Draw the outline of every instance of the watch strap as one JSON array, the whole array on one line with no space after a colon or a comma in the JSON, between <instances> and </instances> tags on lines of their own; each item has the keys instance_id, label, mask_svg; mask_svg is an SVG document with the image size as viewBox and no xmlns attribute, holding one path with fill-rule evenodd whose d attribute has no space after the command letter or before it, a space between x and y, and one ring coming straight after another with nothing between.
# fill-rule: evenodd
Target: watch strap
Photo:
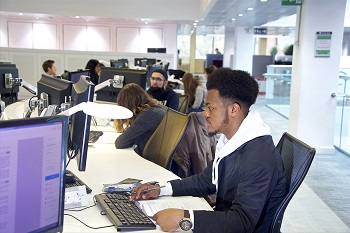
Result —
<instances>
[{"instance_id":1,"label":"watch strap","mask_svg":"<svg viewBox=\"0 0 350 233\"><path fill-rule=\"evenodd\" d=\"M190 215L189 210L184 210L184 218L190 218Z\"/></svg>"}]
</instances>

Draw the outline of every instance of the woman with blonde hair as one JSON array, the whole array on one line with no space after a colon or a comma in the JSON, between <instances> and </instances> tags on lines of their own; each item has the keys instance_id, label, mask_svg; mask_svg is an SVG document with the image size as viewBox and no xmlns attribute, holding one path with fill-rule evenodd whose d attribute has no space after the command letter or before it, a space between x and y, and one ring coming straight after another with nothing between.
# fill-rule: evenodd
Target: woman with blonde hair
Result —
<instances>
[{"instance_id":1,"label":"woman with blonde hair","mask_svg":"<svg viewBox=\"0 0 350 233\"><path fill-rule=\"evenodd\" d=\"M120 149L134 146L135 152L142 156L144 147L148 140L160 123L164 116L168 108L160 104L154 99L140 86L133 83L131 83L124 86L120 91L117 98L117 104L127 108L133 112L133 118L122 120L114 120L114 126L117 132L123 133L116 139L115 144L116 148Z\"/></svg>"},{"instance_id":2,"label":"woman with blonde hair","mask_svg":"<svg viewBox=\"0 0 350 233\"><path fill-rule=\"evenodd\" d=\"M205 99L205 92L204 88L200 85L199 84L199 79L195 78L194 78L193 74L189 73L185 73L182 78L182 81L184 85L184 93L188 95L189 95L189 113L192 112L200 112L205 110L204 97Z\"/></svg>"}]
</instances>

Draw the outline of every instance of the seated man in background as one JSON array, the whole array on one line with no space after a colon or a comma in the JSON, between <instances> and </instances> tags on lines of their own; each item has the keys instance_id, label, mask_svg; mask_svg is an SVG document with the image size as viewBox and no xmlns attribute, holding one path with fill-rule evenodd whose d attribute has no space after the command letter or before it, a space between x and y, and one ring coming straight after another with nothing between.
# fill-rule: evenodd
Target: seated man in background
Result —
<instances>
[{"instance_id":1,"label":"seated man in background","mask_svg":"<svg viewBox=\"0 0 350 233\"><path fill-rule=\"evenodd\" d=\"M42 65L44 72L48 75L54 77L56 76L56 72L57 70L53 60L46 60Z\"/></svg>"},{"instance_id":2,"label":"seated man in background","mask_svg":"<svg viewBox=\"0 0 350 233\"><path fill-rule=\"evenodd\" d=\"M215 211L198 211L178 209L165 209L155 214L153 218L164 231L173 231L179 228L186 230L193 229L193 233L218 232L222 233L229 232L257 232L262 233L269 232L274 215L276 211L287 192L287 186L283 163L280 155L273 142L269 126L264 123L258 112L250 110L250 106L255 103L258 93L258 85L254 78L244 71L234 70L227 68L220 68L212 73L207 81L206 109L204 113L209 134L222 133L216 148L215 158L201 174L196 175L179 180L173 180L167 183L164 188L143 192L143 190L158 186L144 184L132 191L137 191L129 200L149 199L164 195L183 196L189 195L194 196L203 196L217 192Z\"/></svg>"},{"instance_id":3,"label":"seated man in background","mask_svg":"<svg viewBox=\"0 0 350 233\"><path fill-rule=\"evenodd\" d=\"M179 97L177 93L172 89L167 87L168 80L168 76L166 72L161 69L159 69L152 72L150 79L150 87L147 91L147 93L151 95L154 98L161 102L166 106L175 110L178 111L179 107Z\"/></svg>"}]
</instances>

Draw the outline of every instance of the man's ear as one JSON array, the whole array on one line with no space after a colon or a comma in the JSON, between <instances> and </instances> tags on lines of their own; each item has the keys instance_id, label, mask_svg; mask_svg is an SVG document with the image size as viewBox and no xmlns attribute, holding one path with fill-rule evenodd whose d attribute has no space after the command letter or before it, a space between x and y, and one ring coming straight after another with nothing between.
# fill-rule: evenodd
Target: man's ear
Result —
<instances>
[{"instance_id":1,"label":"man's ear","mask_svg":"<svg viewBox=\"0 0 350 233\"><path fill-rule=\"evenodd\" d=\"M168 83L168 80L165 80L164 83L164 88L166 88Z\"/></svg>"},{"instance_id":2,"label":"man's ear","mask_svg":"<svg viewBox=\"0 0 350 233\"><path fill-rule=\"evenodd\" d=\"M230 114L233 116L235 116L241 112L241 106L236 102L235 102L231 104L230 107Z\"/></svg>"}]
</instances>

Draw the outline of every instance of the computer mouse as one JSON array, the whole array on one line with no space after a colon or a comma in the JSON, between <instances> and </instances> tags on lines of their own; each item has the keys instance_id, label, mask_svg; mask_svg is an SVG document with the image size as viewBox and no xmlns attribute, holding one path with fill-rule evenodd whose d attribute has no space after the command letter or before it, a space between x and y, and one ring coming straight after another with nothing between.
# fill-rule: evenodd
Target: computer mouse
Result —
<instances>
[{"instance_id":1,"label":"computer mouse","mask_svg":"<svg viewBox=\"0 0 350 233\"><path fill-rule=\"evenodd\" d=\"M66 180L66 183L75 183L76 179L74 175L70 173L66 173L66 178L65 176Z\"/></svg>"}]
</instances>

